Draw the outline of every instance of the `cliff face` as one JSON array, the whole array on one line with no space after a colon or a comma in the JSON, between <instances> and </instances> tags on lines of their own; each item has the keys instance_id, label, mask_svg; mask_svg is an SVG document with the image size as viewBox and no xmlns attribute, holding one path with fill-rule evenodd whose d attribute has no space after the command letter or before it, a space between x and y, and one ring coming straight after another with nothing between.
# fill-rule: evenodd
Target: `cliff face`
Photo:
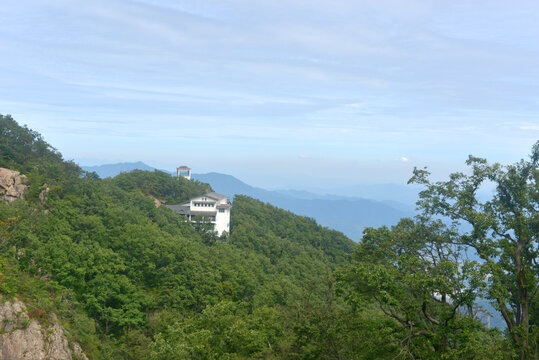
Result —
<instances>
[{"instance_id":1,"label":"cliff face","mask_svg":"<svg viewBox=\"0 0 539 360\"><path fill-rule=\"evenodd\" d=\"M62 327L58 323L56 317L53 315L50 320L51 325L43 327L35 320L29 317L26 307L22 302L16 300L12 302L6 301L0 304L0 360L88 360L79 345L75 343L69 344Z\"/></svg>"},{"instance_id":2,"label":"cliff face","mask_svg":"<svg viewBox=\"0 0 539 360\"><path fill-rule=\"evenodd\" d=\"M25 184L26 176L21 174L17 171L12 170L4 168L0 168L0 197L8 202L12 202L19 198L24 198L24 194L27 188Z\"/></svg>"}]
</instances>

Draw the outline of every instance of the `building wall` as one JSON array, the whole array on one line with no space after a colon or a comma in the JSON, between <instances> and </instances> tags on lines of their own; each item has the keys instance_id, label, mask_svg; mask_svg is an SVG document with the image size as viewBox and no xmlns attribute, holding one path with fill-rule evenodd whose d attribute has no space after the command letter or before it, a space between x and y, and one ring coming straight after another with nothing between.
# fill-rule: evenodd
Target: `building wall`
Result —
<instances>
[{"instance_id":1,"label":"building wall","mask_svg":"<svg viewBox=\"0 0 539 360\"><path fill-rule=\"evenodd\" d=\"M231 233L230 232L230 209L221 209L225 211L224 212L220 212L218 208L216 215L215 226L215 232L216 230L219 236L223 234L223 232Z\"/></svg>"},{"instance_id":2,"label":"building wall","mask_svg":"<svg viewBox=\"0 0 539 360\"><path fill-rule=\"evenodd\" d=\"M202 201L192 200L190 203L190 207L191 211L215 211L216 209L216 202L214 201Z\"/></svg>"},{"instance_id":3,"label":"building wall","mask_svg":"<svg viewBox=\"0 0 539 360\"><path fill-rule=\"evenodd\" d=\"M189 169L177 169L177 176L180 177L180 176L185 178L189 180L191 179L191 170Z\"/></svg>"},{"instance_id":4,"label":"building wall","mask_svg":"<svg viewBox=\"0 0 539 360\"><path fill-rule=\"evenodd\" d=\"M219 204L226 204L228 200L228 198L217 200L209 197L201 196L197 196L197 197L190 199L190 205L191 209L195 208L200 210L204 209L211 210L211 207L194 207L194 203L206 202L207 203L213 203L214 205ZM215 206L212 207L215 209Z\"/></svg>"}]
</instances>

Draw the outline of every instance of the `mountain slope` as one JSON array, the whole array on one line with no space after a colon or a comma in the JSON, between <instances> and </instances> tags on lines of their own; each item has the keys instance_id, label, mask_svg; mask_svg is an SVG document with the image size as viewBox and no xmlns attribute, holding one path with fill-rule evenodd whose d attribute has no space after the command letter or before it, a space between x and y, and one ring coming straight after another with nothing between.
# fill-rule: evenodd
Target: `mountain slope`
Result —
<instances>
[{"instance_id":1,"label":"mountain slope","mask_svg":"<svg viewBox=\"0 0 539 360\"><path fill-rule=\"evenodd\" d=\"M85 316L92 319L92 326L77 321L72 326L80 332L93 331L89 339L100 336L101 344L87 355L94 359L175 359L180 355L166 353L175 344L181 344L182 358L255 358L274 357L291 358L285 354L297 354L301 346L294 344L298 306L308 293L311 304L324 304L328 285L319 279L331 280L331 274L335 268L346 263L355 244L341 233L323 228L311 219L299 216L246 197L236 197L231 218L231 233L226 242L198 228L166 207L156 207L149 195L165 195L173 199L208 190L207 185L158 172L134 171L105 181L90 173L85 173L74 164L67 162L36 134L18 126L12 119L0 116L0 148L15 144L22 154L12 151L2 157L0 165L20 169L28 179L29 190L25 199L18 199L9 204L0 201L0 265L10 263L29 278L50 280L51 290L38 298L45 303L55 294L67 293L74 300L69 304L80 303ZM19 290L24 284L22 278L0 282L0 296L22 296ZM220 326L196 321L205 315L220 322ZM81 336L80 343L85 351L93 346ZM193 336L193 343L186 334L175 338L176 331ZM18 143L21 133L27 137L26 142ZM3 131L8 125L12 131Z\"/></svg>"},{"instance_id":2,"label":"mountain slope","mask_svg":"<svg viewBox=\"0 0 539 360\"><path fill-rule=\"evenodd\" d=\"M397 202L410 208L413 209L418 198L419 188L409 185L408 186L397 184L390 184L392 183L385 184L361 184L336 188L329 190L325 190L333 194L343 196L350 196L363 198L367 198L379 201L390 201Z\"/></svg>"}]
</instances>

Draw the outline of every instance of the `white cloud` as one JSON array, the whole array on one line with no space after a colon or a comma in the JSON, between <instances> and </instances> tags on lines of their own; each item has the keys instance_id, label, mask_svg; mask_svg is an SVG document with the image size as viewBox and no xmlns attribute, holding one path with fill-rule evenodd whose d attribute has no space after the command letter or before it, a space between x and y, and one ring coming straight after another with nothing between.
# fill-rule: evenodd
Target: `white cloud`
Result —
<instances>
[{"instance_id":1,"label":"white cloud","mask_svg":"<svg viewBox=\"0 0 539 360\"><path fill-rule=\"evenodd\" d=\"M400 157L400 161L403 162L410 162L410 159L406 157L402 156L404 157Z\"/></svg>"},{"instance_id":2,"label":"white cloud","mask_svg":"<svg viewBox=\"0 0 539 360\"><path fill-rule=\"evenodd\" d=\"M520 126L518 127L522 130L526 130L539 131L539 125L522 125L524 126Z\"/></svg>"}]
</instances>

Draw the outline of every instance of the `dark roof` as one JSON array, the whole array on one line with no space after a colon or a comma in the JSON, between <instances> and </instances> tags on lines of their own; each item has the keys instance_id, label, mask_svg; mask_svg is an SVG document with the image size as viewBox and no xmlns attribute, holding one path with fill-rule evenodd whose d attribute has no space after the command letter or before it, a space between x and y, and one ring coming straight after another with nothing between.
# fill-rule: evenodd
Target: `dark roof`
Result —
<instances>
[{"instance_id":1,"label":"dark roof","mask_svg":"<svg viewBox=\"0 0 539 360\"><path fill-rule=\"evenodd\" d=\"M181 215L193 215L198 216L202 215L207 216L215 216L217 211L199 211L195 210L191 211L189 207L189 203L187 203L187 205L183 204L175 205L166 205L167 207Z\"/></svg>"},{"instance_id":2,"label":"dark roof","mask_svg":"<svg viewBox=\"0 0 539 360\"><path fill-rule=\"evenodd\" d=\"M184 215L188 215L190 214L190 210L189 203L185 204L173 205L166 205L167 207L180 214Z\"/></svg>"},{"instance_id":3,"label":"dark roof","mask_svg":"<svg viewBox=\"0 0 539 360\"><path fill-rule=\"evenodd\" d=\"M216 211L209 211L211 212L205 211L191 211L191 215L198 216L202 216L202 215L210 217L214 217L216 215Z\"/></svg>"},{"instance_id":4,"label":"dark roof","mask_svg":"<svg viewBox=\"0 0 539 360\"><path fill-rule=\"evenodd\" d=\"M222 209L226 208L230 208L233 207L229 204L219 204L215 207L219 209L224 208Z\"/></svg>"}]
</instances>

